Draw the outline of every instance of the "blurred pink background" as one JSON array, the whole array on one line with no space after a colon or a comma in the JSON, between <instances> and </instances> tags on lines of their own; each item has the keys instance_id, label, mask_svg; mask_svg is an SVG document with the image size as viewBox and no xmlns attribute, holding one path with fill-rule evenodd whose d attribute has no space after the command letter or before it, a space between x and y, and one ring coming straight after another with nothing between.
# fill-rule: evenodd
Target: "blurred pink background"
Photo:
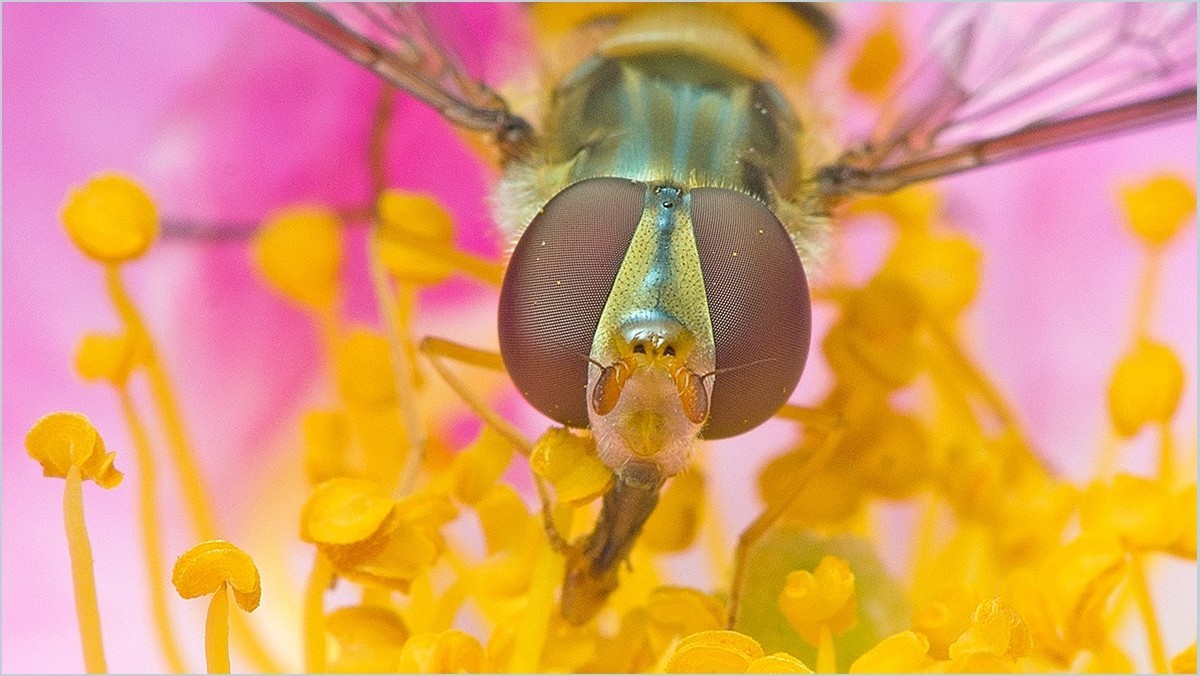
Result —
<instances>
[{"instance_id":1,"label":"blurred pink background","mask_svg":"<svg viewBox=\"0 0 1200 676\"><path fill-rule=\"evenodd\" d=\"M8 672L74 671L82 668L61 513L61 481L45 479L23 449L24 434L39 416L62 408L87 413L117 456L127 484L113 491L85 490L110 670L147 673L163 669L149 619L134 506L135 470L127 431L110 388L84 384L71 371L74 347L85 330L117 328L97 266L72 249L56 217L67 188L102 170L118 169L141 179L168 218L254 223L278 206L304 200L350 207L366 202L365 133L380 88L372 76L258 9L242 5L4 5L3 10L3 433L2 670ZM1089 476L1107 424L1103 394L1111 367L1125 345L1142 253L1119 219L1117 186L1167 169L1196 181L1196 124L1186 122L958 177L943 183L951 220L984 247L984 286L969 319L974 351L1011 401L1049 463L1074 480ZM318 344L309 320L259 285L243 245L164 241L143 260L126 267L127 280L163 350L223 523L238 543L269 545L247 522L295 523L295 512L272 507L269 474L282 450L294 449L296 412L314 404ZM497 256L503 245L492 236L484 197L491 178L436 113L402 97L389 153L393 186L432 193L455 215L463 248ZM1193 384L1196 371L1197 242L1194 225L1169 247L1152 333L1179 350ZM791 433L772 422L744 437L710 445L708 462L723 469L719 496L734 528L749 522L757 508L753 479L765 452L745 453ZM457 280L422 297L430 328L468 342L494 346L494 292ZM1174 609L1170 601L1195 597L1195 566L1163 567L1171 586L1155 584L1171 654L1195 640L1195 605ZM192 543L170 468L162 463L160 484L170 560ZM515 10L503 5L460 9L467 42L492 47ZM298 616L276 608L267 588L260 626L297 669ZM182 641L195 669L201 662L202 604L175 604ZM349 259L354 316L372 318L361 251ZM817 350L792 401L813 403L823 392L828 377ZM1183 447L1195 450L1195 387L1189 385L1174 429ZM850 48L878 9L838 6ZM1125 457L1124 466L1147 473L1153 465L1153 437L1144 434ZM308 551L297 542L291 551L250 553L273 559L302 576ZM867 223L850 231L855 250L878 249L882 230ZM513 404L530 429L538 428L536 415Z\"/></svg>"}]
</instances>

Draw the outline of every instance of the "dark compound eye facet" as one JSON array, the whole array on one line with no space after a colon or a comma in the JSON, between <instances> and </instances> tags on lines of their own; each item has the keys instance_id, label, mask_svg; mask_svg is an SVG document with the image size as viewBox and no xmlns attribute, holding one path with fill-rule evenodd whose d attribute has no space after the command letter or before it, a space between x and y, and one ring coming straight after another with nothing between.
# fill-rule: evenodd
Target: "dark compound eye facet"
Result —
<instances>
[{"instance_id":1,"label":"dark compound eye facet","mask_svg":"<svg viewBox=\"0 0 1200 676\"><path fill-rule=\"evenodd\" d=\"M710 406L710 418L701 435L706 438L723 438L749 431L773 415L787 400L800 378L809 348L811 328L811 304L804 271L790 237L778 219L757 199L728 189L702 188L691 191L691 213L713 328L717 367Z\"/></svg>"},{"instance_id":2,"label":"dark compound eye facet","mask_svg":"<svg viewBox=\"0 0 1200 676\"><path fill-rule=\"evenodd\" d=\"M519 391L537 410L564 425L586 428L588 421L586 388L588 363L596 327L643 210L647 186L626 179L596 178L576 183L555 196L531 222L516 245L505 275L498 310L500 348L504 362Z\"/></svg>"}]
</instances>

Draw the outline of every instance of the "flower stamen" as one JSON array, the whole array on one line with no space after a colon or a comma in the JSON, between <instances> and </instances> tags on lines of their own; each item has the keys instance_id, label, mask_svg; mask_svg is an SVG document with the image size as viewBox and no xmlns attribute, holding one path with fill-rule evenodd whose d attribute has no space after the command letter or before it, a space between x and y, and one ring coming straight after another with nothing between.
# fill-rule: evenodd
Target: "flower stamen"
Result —
<instances>
[{"instance_id":1,"label":"flower stamen","mask_svg":"<svg viewBox=\"0 0 1200 676\"><path fill-rule=\"evenodd\" d=\"M82 480L88 478L105 488L113 488L121 482L122 474L111 465L115 454L105 452L103 441L86 417L73 413L54 413L41 418L31 429L25 440L27 453L42 465L45 475L66 478L66 483L63 500L64 518L74 585L77 617L83 649L85 669L90 673L106 673L106 667L94 573L94 563L83 510Z\"/></svg>"}]
</instances>

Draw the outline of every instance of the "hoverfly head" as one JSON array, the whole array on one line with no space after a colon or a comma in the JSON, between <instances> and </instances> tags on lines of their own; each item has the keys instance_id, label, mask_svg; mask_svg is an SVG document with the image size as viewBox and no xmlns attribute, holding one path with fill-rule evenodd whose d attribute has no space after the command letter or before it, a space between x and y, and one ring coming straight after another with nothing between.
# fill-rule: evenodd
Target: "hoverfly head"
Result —
<instances>
[{"instance_id":1,"label":"hoverfly head","mask_svg":"<svg viewBox=\"0 0 1200 676\"><path fill-rule=\"evenodd\" d=\"M502 288L499 315L500 349L515 384L531 404L563 425L592 428L601 458L616 471L631 460L656 462L668 477L684 467L697 437L724 438L752 429L775 413L797 384L809 349L810 302L803 268L788 233L771 211L757 198L732 190L642 183L618 178L595 178L576 183L554 197L531 222L515 248Z\"/></svg>"}]
</instances>

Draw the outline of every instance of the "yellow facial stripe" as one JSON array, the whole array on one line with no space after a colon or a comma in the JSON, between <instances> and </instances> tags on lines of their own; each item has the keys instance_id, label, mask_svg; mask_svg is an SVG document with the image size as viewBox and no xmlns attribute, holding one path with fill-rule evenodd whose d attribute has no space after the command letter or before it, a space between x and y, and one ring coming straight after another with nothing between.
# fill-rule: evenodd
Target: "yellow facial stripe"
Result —
<instances>
[{"instance_id":1,"label":"yellow facial stripe","mask_svg":"<svg viewBox=\"0 0 1200 676\"><path fill-rule=\"evenodd\" d=\"M690 213L690 197L682 189L664 186L659 187L647 186L645 207L600 318L592 346L592 358L605 365L620 359L621 328L632 321L670 317L687 329L695 343L688 360L688 367L697 372L709 372L715 367L715 347L703 276Z\"/></svg>"}]
</instances>

